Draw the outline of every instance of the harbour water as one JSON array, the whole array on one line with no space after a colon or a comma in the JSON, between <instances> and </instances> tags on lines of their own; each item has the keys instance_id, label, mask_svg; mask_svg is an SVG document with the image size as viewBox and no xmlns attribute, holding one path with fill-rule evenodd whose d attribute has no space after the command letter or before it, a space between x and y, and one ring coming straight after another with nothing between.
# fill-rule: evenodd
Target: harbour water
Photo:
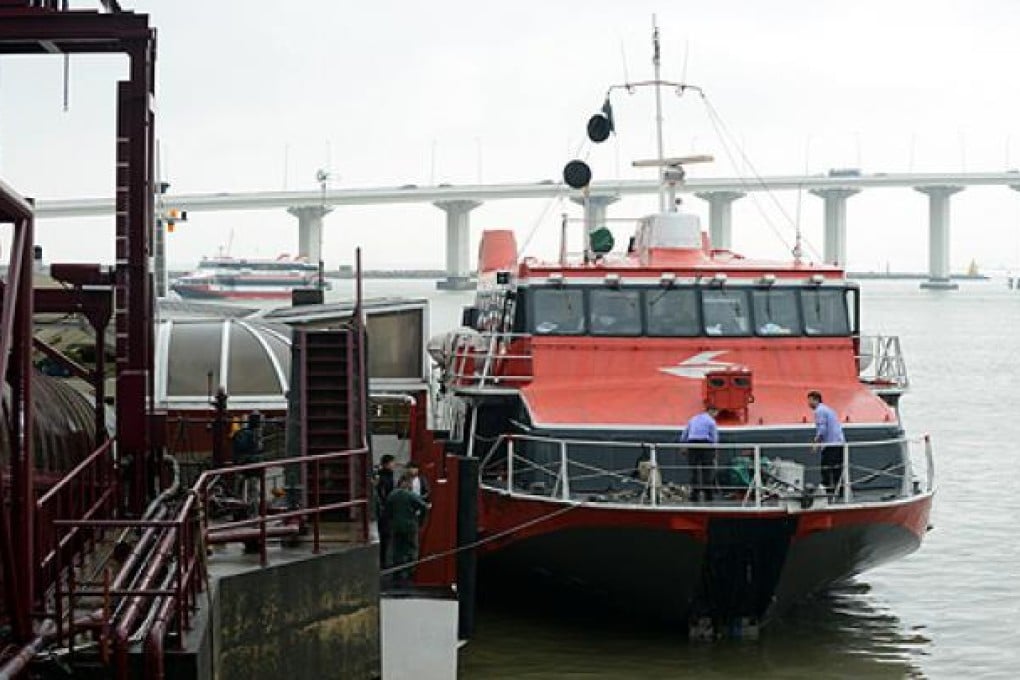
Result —
<instances>
[{"instance_id":1,"label":"harbour water","mask_svg":"<svg viewBox=\"0 0 1020 680\"><path fill-rule=\"evenodd\" d=\"M900 335L913 387L902 403L903 416L910 433L929 432L935 440L939 486L932 518L934 528L918 553L860 576L852 583L814 598L768 629L759 640L703 644L686 642L679 631L664 630L642 620L621 620L589 611L553 611L529 602L485 608L479 614L477 635L461 651L460 665L462 678L673 678L1015 678L1020 676L1020 481L1017 470L1020 447L1020 294L996 280L963 283L958 291L921 291L916 281L867 281L862 284L862 321L865 332ZM431 281L368 280L366 294L428 297L433 331L449 328L473 294L436 291ZM349 282L339 282L333 295L343 295Z\"/></svg>"}]
</instances>

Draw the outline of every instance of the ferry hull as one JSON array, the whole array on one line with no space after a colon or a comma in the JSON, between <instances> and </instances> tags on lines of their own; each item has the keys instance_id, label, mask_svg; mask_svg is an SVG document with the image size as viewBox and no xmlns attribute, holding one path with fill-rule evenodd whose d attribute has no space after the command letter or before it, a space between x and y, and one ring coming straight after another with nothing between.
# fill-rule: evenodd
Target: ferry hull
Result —
<instances>
[{"instance_id":1,"label":"ferry hull","mask_svg":"<svg viewBox=\"0 0 1020 680\"><path fill-rule=\"evenodd\" d=\"M490 545L479 564L480 585L496 584L500 590L517 583L523 592L543 586L553 595L574 596L588 603L679 622L708 617L724 628L743 618L763 623L778 615L808 595L882 563L896 559L917 549L927 526L931 495L923 495L881 507L832 508L793 513L769 511L751 515L709 510L656 510L582 507L533 526L524 536ZM555 504L483 493L483 535L502 531L498 524L519 524L555 510Z\"/></svg>"},{"instance_id":2,"label":"ferry hull","mask_svg":"<svg viewBox=\"0 0 1020 680\"><path fill-rule=\"evenodd\" d=\"M217 300L251 300L267 299L290 300L293 290L285 287L278 290L258 290L254 291L234 290L216 290L198 287L176 286L171 286L171 289L183 298L188 299Z\"/></svg>"}]
</instances>

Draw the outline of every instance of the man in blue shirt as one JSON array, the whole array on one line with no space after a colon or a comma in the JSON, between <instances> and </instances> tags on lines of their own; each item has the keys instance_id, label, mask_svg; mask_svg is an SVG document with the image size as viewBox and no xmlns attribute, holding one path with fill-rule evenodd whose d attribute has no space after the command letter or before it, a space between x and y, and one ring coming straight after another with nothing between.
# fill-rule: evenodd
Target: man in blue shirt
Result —
<instances>
[{"instance_id":1,"label":"man in blue shirt","mask_svg":"<svg viewBox=\"0 0 1020 680\"><path fill-rule=\"evenodd\" d=\"M715 482L715 449L708 447L699 447L687 450L689 464L691 468L692 488L694 499L712 500L713 492L712 488ZM709 403L704 411L691 418L682 434L680 439L681 443L700 444L717 444L719 440L717 425L715 420L719 410Z\"/></svg>"},{"instance_id":2,"label":"man in blue shirt","mask_svg":"<svg viewBox=\"0 0 1020 680\"><path fill-rule=\"evenodd\" d=\"M816 430L812 452L821 451L821 467L822 483L829 492L834 494L841 478L843 455L844 434L836 412L830 407L823 403L821 392L816 391L810 391L807 396L809 406L814 412Z\"/></svg>"}]
</instances>

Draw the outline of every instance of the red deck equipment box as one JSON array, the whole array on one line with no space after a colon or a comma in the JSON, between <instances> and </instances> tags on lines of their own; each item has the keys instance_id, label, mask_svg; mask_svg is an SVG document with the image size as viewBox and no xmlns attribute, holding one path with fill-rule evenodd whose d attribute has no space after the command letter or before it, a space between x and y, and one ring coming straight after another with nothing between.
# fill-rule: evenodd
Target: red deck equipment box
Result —
<instances>
[{"instance_id":1,"label":"red deck equipment box","mask_svg":"<svg viewBox=\"0 0 1020 680\"><path fill-rule=\"evenodd\" d=\"M706 372L703 384L703 397L705 405L711 405L720 410L729 412L739 416L742 420L746 420L748 405L754 401L753 392L753 383L751 370L745 367L733 367Z\"/></svg>"}]
</instances>

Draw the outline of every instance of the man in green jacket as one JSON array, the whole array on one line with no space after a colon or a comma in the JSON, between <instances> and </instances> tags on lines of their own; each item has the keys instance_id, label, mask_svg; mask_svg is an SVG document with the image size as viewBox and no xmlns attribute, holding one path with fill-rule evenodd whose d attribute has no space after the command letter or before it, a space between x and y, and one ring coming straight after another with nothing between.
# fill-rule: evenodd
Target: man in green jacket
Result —
<instances>
[{"instance_id":1,"label":"man in green jacket","mask_svg":"<svg viewBox=\"0 0 1020 680\"><path fill-rule=\"evenodd\" d=\"M429 506L423 499L411 490L412 478L406 474L400 478L397 488L386 497L384 514L388 521L390 533L390 548L392 556L391 564L395 567L405 566L394 573L395 585L406 585L411 582L419 551L419 530Z\"/></svg>"}]
</instances>

